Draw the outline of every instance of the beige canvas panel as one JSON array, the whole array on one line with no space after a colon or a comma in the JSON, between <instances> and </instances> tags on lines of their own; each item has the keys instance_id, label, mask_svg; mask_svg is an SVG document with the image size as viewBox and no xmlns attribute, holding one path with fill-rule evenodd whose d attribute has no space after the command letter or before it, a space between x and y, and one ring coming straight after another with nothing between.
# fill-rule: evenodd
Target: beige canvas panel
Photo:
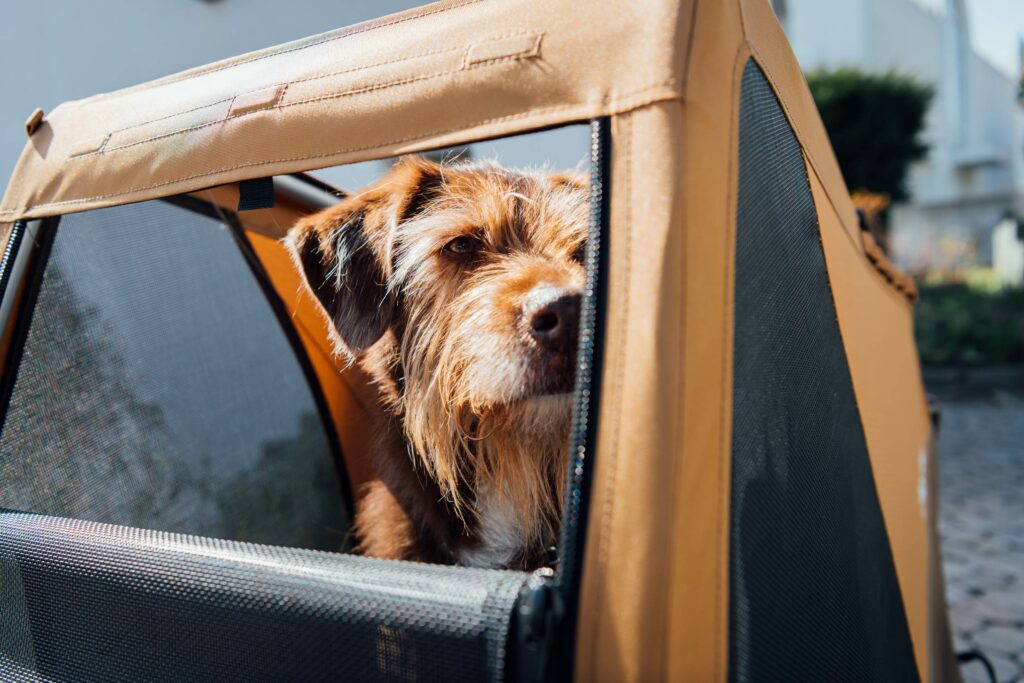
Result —
<instances>
[{"instance_id":1,"label":"beige canvas panel","mask_svg":"<svg viewBox=\"0 0 1024 683\"><path fill-rule=\"evenodd\" d=\"M0 222L0 253L3 253L7 246L11 234L11 230L13 226L13 223L7 222Z\"/></svg>"},{"instance_id":2,"label":"beige canvas panel","mask_svg":"<svg viewBox=\"0 0 1024 683\"><path fill-rule=\"evenodd\" d=\"M248 231L253 231L275 240L283 238L291 226L300 218L311 212L307 208L291 201L282 193L277 194L273 208L251 210L236 212L239 203L240 193L238 184L230 184L207 189L192 194L196 198L235 213ZM268 264L263 264L267 269L272 270Z\"/></svg>"},{"instance_id":3,"label":"beige canvas panel","mask_svg":"<svg viewBox=\"0 0 1024 683\"><path fill-rule=\"evenodd\" d=\"M679 388L682 369L682 333L680 305L683 295L682 232L674 228L682 218L680 202L663 200L675 196L684 152L679 145L682 106L665 102L613 119L613 141L607 317L598 440L583 575L581 618L577 635L577 680L637 681L665 679L664 664L668 646L664 623L673 555L672 510L679 493L673 483L679 448Z\"/></svg>"},{"instance_id":4,"label":"beige canvas panel","mask_svg":"<svg viewBox=\"0 0 1024 683\"><path fill-rule=\"evenodd\" d=\"M812 173L811 186L818 212L821 235L837 314L874 475L874 479L889 538L919 671L928 679L928 573L929 547L927 505L927 449L930 437L930 427L913 337L911 302L890 286L847 238L827 200L819 179Z\"/></svg>"},{"instance_id":5,"label":"beige canvas panel","mask_svg":"<svg viewBox=\"0 0 1024 683\"><path fill-rule=\"evenodd\" d=\"M736 151L739 81L748 56L758 60L772 83L815 172L826 179L827 192L819 183L816 197L832 218L830 240L844 240L846 265L874 278L880 296L900 299L902 308L894 312L905 334L893 340L894 353L883 360L910 368L911 376L892 375L920 394L906 300L883 282L864 254L855 215L824 128L798 66L767 2L701 3L697 6L684 101L679 122L636 124L646 112L636 112L615 128L610 292L630 291L630 310L617 311L609 301L608 352L603 380L611 405L603 405L584 588L584 619L578 636L579 680L722 680L728 675L728 526L730 481L732 291L735 227ZM660 351L649 350L663 362L681 352L683 361L679 399L655 398L654 376L678 376L672 366L647 366L632 321L654 315L671 280L658 259L638 259L635 253L653 239L668 257L651 216L645 214L642 238L628 227L637 219L629 206L643 204L646 196L670 192L684 220L672 228L683 231L684 303L676 319L655 317ZM875 477L888 478L882 498L902 585L926 586L919 518L897 519L895 533L888 519L914 511L892 509L908 482L909 468L894 473L883 467ZM657 131L642 167L658 168L670 156L650 154L653 144L680 154L682 185L666 191L652 172L635 186L635 158L639 131ZM877 424L878 410L871 409L865 421L874 468L894 442L916 439L918 430ZM917 587L903 591L920 671L927 671L921 649L926 613ZM671 406L682 419L659 433L656 418ZM668 570L668 600L653 599L651 586L663 580ZM685 328L685 342L675 348L662 329ZM623 563L638 556L646 560L623 574ZM650 486L668 473L674 486ZM658 519L671 513L673 526L666 530ZM639 288L651 269L661 277ZM664 457L672 457L676 464L666 472ZM648 406L639 417L629 407Z\"/></svg>"},{"instance_id":6,"label":"beige canvas panel","mask_svg":"<svg viewBox=\"0 0 1024 683\"><path fill-rule=\"evenodd\" d=\"M699 8L686 92L683 187L686 285L682 311L685 333L682 397L682 437L678 457L676 486L679 499L674 510L676 530L669 617L672 637L667 666L669 680L720 681L727 679L729 618L729 521L731 478L733 296L740 81L750 53L743 39L738 3L702 3Z\"/></svg>"},{"instance_id":7,"label":"beige canvas panel","mask_svg":"<svg viewBox=\"0 0 1024 683\"><path fill-rule=\"evenodd\" d=\"M727 671L729 438L731 407L731 301L735 191L735 148L739 77L746 57L737 4L704 2L697 5L684 104L662 103L615 119L613 145L610 280L598 445L584 571L582 613L577 640L577 679L616 681L672 680L723 681Z\"/></svg>"},{"instance_id":8,"label":"beige canvas panel","mask_svg":"<svg viewBox=\"0 0 1024 683\"><path fill-rule=\"evenodd\" d=\"M65 213L187 192L248 178L287 173L443 146L625 111L656 101L679 98L691 2L611 0L592 0L584 13L574 0L466 0L435 5L240 57L129 89L62 105L44 118L24 149L0 209L0 220Z\"/></svg>"}]
</instances>

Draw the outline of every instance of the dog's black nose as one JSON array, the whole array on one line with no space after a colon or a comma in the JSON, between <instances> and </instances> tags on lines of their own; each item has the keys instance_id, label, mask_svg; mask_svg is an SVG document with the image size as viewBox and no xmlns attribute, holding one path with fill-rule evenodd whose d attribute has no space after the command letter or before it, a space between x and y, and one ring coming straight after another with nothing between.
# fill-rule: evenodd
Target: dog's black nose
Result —
<instances>
[{"instance_id":1,"label":"dog's black nose","mask_svg":"<svg viewBox=\"0 0 1024 683\"><path fill-rule=\"evenodd\" d=\"M581 296L577 294L564 294L545 303L532 312L529 322L531 337L542 347L553 351L568 352L575 351L577 343L579 313Z\"/></svg>"}]
</instances>

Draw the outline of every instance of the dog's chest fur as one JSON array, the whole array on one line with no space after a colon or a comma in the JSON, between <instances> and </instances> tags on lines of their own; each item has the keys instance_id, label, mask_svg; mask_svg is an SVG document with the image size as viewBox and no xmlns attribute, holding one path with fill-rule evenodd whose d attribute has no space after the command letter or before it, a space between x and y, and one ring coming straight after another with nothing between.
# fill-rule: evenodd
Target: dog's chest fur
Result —
<instances>
[{"instance_id":1,"label":"dog's chest fur","mask_svg":"<svg viewBox=\"0 0 1024 683\"><path fill-rule=\"evenodd\" d=\"M513 560L523 552L525 543L518 526L514 510L507 502L503 502L492 492L488 491L478 494L475 509L477 516L476 536L480 544L459 551L459 562L464 565L474 567L502 567L511 565Z\"/></svg>"},{"instance_id":2,"label":"dog's chest fur","mask_svg":"<svg viewBox=\"0 0 1024 683\"><path fill-rule=\"evenodd\" d=\"M400 423L393 414L375 411L371 414L378 437L377 447L374 451L379 479L369 485L360 503L356 520L363 552L372 556L491 568L517 565L524 556L526 543L510 500L500 498L491 490L481 490L475 495L472 513L465 523L459 519L431 480L418 474L418 468L410 467L408 447L401 435ZM396 389L386 378L378 377L379 388Z\"/></svg>"}]
</instances>

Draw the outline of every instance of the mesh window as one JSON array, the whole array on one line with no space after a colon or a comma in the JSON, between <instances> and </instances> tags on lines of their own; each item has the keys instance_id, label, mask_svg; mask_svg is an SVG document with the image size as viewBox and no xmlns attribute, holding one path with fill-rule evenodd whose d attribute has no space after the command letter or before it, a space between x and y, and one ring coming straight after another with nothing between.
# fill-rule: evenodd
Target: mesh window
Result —
<instances>
[{"instance_id":1,"label":"mesh window","mask_svg":"<svg viewBox=\"0 0 1024 683\"><path fill-rule=\"evenodd\" d=\"M0 444L0 680L118 681L165 680L216 681L345 680L356 681L501 681L513 606L528 575L518 572L421 565L322 552L308 548L339 548L346 523L327 439L300 365L230 231L218 221L171 204L156 202L68 216L57 227L42 276ZM241 539L306 548L251 544L209 537Z\"/></svg>"},{"instance_id":2,"label":"mesh window","mask_svg":"<svg viewBox=\"0 0 1024 683\"><path fill-rule=\"evenodd\" d=\"M0 679L32 681L302 681L319 680L470 683L501 680L505 659L505 645L512 605L527 575L515 572L413 564L307 550L266 547L0 511Z\"/></svg>"},{"instance_id":3,"label":"mesh window","mask_svg":"<svg viewBox=\"0 0 1024 683\"><path fill-rule=\"evenodd\" d=\"M758 67L751 61L743 76L740 110L739 177L736 254L730 575L730 679L735 681L788 680L904 681L918 679L907 623L835 312L802 152L771 89Z\"/></svg>"},{"instance_id":4,"label":"mesh window","mask_svg":"<svg viewBox=\"0 0 1024 683\"><path fill-rule=\"evenodd\" d=\"M71 518L246 541L333 550L342 548L347 523L331 451L310 388L285 334L230 231L218 221L166 202L151 202L66 216L60 220L44 271L0 439L0 507Z\"/></svg>"},{"instance_id":5,"label":"mesh window","mask_svg":"<svg viewBox=\"0 0 1024 683\"><path fill-rule=\"evenodd\" d=\"M561 659L545 679L561 679L571 669L575 614L558 624L557 606L574 611L582 548L601 356L601 233L608 228L599 169L586 259L589 279L579 334L581 347L572 432L574 459L560 565L553 579L514 571L422 564L323 552L341 548L347 524L333 470L332 450L301 368L228 226L178 205L156 202L65 216L53 233L46 266L31 293L38 291L0 440L0 680L242 680L461 681L540 680L552 652ZM598 159L610 134L604 119L592 141ZM529 146L550 152L552 130Z\"/></svg>"}]
</instances>

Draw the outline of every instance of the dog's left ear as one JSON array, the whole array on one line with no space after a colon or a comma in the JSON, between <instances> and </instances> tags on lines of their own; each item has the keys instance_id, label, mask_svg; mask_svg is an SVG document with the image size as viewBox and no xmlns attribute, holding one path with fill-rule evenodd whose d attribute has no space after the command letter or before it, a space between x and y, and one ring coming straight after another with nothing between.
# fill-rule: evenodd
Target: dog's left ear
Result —
<instances>
[{"instance_id":1,"label":"dog's left ear","mask_svg":"<svg viewBox=\"0 0 1024 683\"><path fill-rule=\"evenodd\" d=\"M443 182L442 167L417 156L401 159L390 172L367 190L345 199L338 205L302 219L289 230L285 243L311 290L324 309L346 352L354 359L383 336L393 322L397 306L395 294L387 283L392 271L393 238L398 224L422 211Z\"/></svg>"}]
</instances>

